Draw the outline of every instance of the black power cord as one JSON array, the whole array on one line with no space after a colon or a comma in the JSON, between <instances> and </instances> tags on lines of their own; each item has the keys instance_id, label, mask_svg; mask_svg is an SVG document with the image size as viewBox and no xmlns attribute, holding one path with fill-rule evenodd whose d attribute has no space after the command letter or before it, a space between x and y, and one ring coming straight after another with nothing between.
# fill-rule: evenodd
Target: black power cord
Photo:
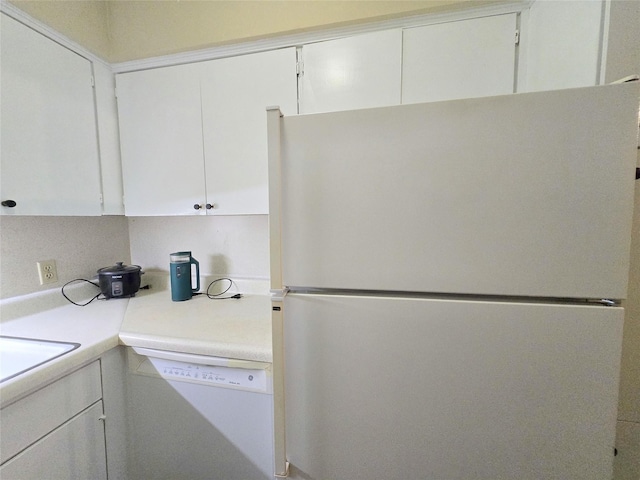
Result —
<instances>
[{"instance_id":1,"label":"black power cord","mask_svg":"<svg viewBox=\"0 0 640 480\"><path fill-rule=\"evenodd\" d=\"M238 293L228 296L223 296L236 284L230 278L224 277L212 281L208 286L205 292L194 293L194 295L200 295L205 294L208 298L213 300L236 299L242 298L242 294ZM61 292L65 299L74 305L83 307L88 305L95 300L106 300L107 298L101 292L96 295L86 302L84 303L78 303L69 298L65 292L65 287L75 282L83 282L91 284L100 289L99 284L86 279L79 278L70 281L63 285L61 289ZM211 286L223 281L229 282L226 288L222 292L215 294L210 293ZM140 290L151 288L147 284L147 286L140 287ZM103 295L102 298L99 297Z\"/></svg>"},{"instance_id":2,"label":"black power cord","mask_svg":"<svg viewBox=\"0 0 640 480\"><path fill-rule=\"evenodd\" d=\"M102 294L102 291L83 304L75 302L68 297L64 290L66 287L72 283L82 281L80 282L85 282L95 286L100 289L101 289L100 285L96 283L86 279L79 278L70 281L61 287L61 292L65 299L66 299L71 303L75 305L83 307L88 305L97 299L100 300L107 300L107 297ZM138 290L147 290L151 288L150 285L146 285L139 288Z\"/></svg>"},{"instance_id":3,"label":"black power cord","mask_svg":"<svg viewBox=\"0 0 640 480\"><path fill-rule=\"evenodd\" d=\"M209 299L215 300L234 299L238 299L242 298L242 294L238 293L228 296L223 296L236 284L230 278L224 277L212 281L204 292ZM215 294L211 294L210 291L211 287L219 282L224 281L229 282L226 288L222 292Z\"/></svg>"},{"instance_id":4,"label":"black power cord","mask_svg":"<svg viewBox=\"0 0 640 480\"><path fill-rule=\"evenodd\" d=\"M75 279L68 282L62 286L61 291L62 295L71 303L78 306L86 306L94 301L94 300L99 299L100 295L102 295L102 291L93 297L87 302L82 304L76 302L72 300L66 295L64 290L69 284L80 281L88 283L95 286L100 289L99 285L91 281L84 279ZM106 300L106 297L104 297L99 300Z\"/></svg>"}]
</instances>

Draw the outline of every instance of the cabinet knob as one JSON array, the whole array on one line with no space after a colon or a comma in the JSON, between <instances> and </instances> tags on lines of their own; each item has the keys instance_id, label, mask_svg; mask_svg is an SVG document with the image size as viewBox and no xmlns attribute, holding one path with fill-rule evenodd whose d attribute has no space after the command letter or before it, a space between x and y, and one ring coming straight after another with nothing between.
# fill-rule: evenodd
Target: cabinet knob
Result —
<instances>
[{"instance_id":1,"label":"cabinet knob","mask_svg":"<svg viewBox=\"0 0 640 480\"><path fill-rule=\"evenodd\" d=\"M196 210L198 210L202 208L203 207L199 204L194 204L193 208Z\"/></svg>"},{"instance_id":2,"label":"cabinet knob","mask_svg":"<svg viewBox=\"0 0 640 480\"><path fill-rule=\"evenodd\" d=\"M18 204L13 200L6 200L1 202L1 205L7 207L12 208L16 206Z\"/></svg>"},{"instance_id":3,"label":"cabinet knob","mask_svg":"<svg viewBox=\"0 0 640 480\"><path fill-rule=\"evenodd\" d=\"M206 205L206 209L209 210L215 208L214 205L214 204L207 203Z\"/></svg>"}]
</instances>

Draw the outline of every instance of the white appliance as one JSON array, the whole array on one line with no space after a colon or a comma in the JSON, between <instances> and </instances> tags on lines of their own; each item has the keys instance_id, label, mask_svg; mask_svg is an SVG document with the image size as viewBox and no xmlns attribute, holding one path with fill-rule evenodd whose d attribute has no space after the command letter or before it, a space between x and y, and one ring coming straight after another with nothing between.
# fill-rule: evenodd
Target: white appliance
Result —
<instances>
[{"instance_id":1,"label":"white appliance","mask_svg":"<svg viewBox=\"0 0 640 480\"><path fill-rule=\"evenodd\" d=\"M275 456L276 473L302 479L494 479L610 479L612 475L623 315L619 302L626 294L632 216L638 109L638 82L623 84L322 114L282 117L276 107L268 109L270 177L270 213L276 433Z\"/></svg>"},{"instance_id":2,"label":"white appliance","mask_svg":"<svg viewBox=\"0 0 640 480\"><path fill-rule=\"evenodd\" d=\"M130 476L135 479L174 480L178 479L201 480L261 480L273 478L273 409L271 364L134 347L127 349L129 370L128 387L129 400Z\"/></svg>"}]
</instances>

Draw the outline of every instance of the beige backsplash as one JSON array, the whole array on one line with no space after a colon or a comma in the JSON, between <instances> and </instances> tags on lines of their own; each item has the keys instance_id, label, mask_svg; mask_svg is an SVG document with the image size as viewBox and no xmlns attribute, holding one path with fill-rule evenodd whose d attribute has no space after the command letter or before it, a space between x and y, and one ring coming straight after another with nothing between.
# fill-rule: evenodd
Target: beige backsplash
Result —
<instances>
[{"instance_id":1,"label":"beige backsplash","mask_svg":"<svg viewBox=\"0 0 640 480\"><path fill-rule=\"evenodd\" d=\"M165 217L132 217L128 218L131 249L131 261L146 270L169 271L169 254L179 251L191 251L193 257L199 261L201 275L216 275L260 279L269 279L269 258L268 215L246 215L244 216L187 216Z\"/></svg>"},{"instance_id":2,"label":"beige backsplash","mask_svg":"<svg viewBox=\"0 0 640 480\"><path fill-rule=\"evenodd\" d=\"M77 217L1 216L0 221L0 298L9 298L62 287L65 282L78 278L92 279L96 274L97 269L114 264L119 261L131 263L127 218L121 216ZM40 286L36 261L55 259L59 283Z\"/></svg>"},{"instance_id":3,"label":"beige backsplash","mask_svg":"<svg viewBox=\"0 0 640 480\"><path fill-rule=\"evenodd\" d=\"M114 216L92 217L18 217L4 216L0 218L0 298L9 298L61 287L65 282L78 278L92 279L99 268L113 265L118 262L140 265L143 269L169 272L169 254L176 251L189 250L200 263L201 276L230 276L237 278L264 280L269 279L268 216L264 215L230 216L132 217ZM56 260L59 283L40 286L35 262L50 259Z\"/></svg>"}]
</instances>

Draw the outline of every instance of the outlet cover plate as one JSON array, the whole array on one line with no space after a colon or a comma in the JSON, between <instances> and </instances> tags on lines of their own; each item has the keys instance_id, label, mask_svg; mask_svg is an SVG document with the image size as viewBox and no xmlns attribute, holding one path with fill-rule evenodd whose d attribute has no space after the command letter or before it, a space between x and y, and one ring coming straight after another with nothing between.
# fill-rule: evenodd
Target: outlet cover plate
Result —
<instances>
[{"instance_id":1,"label":"outlet cover plate","mask_svg":"<svg viewBox=\"0 0 640 480\"><path fill-rule=\"evenodd\" d=\"M58 281L57 270L55 260L47 260L43 261L38 261L37 263L40 285L55 283Z\"/></svg>"}]
</instances>

